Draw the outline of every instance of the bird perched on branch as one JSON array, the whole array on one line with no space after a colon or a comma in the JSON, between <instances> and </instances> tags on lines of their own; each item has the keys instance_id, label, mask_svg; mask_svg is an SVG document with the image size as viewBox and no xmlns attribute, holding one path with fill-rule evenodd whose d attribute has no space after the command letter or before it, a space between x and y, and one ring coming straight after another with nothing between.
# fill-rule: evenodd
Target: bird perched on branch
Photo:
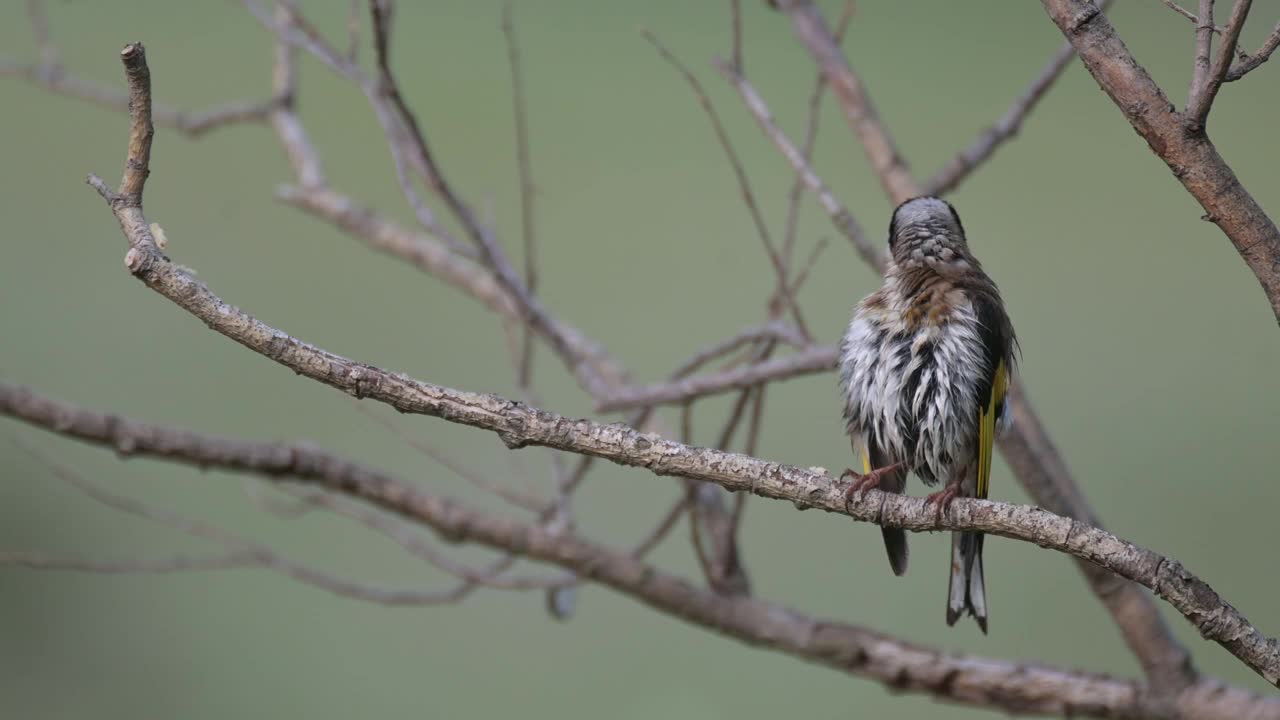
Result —
<instances>
[{"instance_id":1,"label":"bird perched on branch","mask_svg":"<svg viewBox=\"0 0 1280 720\"><path fill-rule=\"evenodd\" d=\"M987 498L994 437L1005 415L1005 396L1014 362L1015 336L997 288L970 251L959 216L950 204L933 196L907 200L894 211L889 232L890 259L882 287L859 303L841 345L840 378L848 434L861 463L861 473L849 469L842 477L853 476L847 498L871 488L897 493L903 492L908 474L916 474L927 486L945 482L944 489L929 496L941 515L955 496ZM952 560L946 619L950 626L966 610L986 633L987 609L982 560L983 534L955 531L952 541ZM901 576L907 569L908 547L904 529L881 528L892 571Z\"/></svg>"}]
</instances>

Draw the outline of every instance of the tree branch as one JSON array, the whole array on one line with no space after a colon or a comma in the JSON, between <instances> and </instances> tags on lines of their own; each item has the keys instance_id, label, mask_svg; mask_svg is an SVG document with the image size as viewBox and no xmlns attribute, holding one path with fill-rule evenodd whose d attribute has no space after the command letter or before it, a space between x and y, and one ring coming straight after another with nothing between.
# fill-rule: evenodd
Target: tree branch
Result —
<instances>
[{"instance_id":1,"label":"tree branch","mask_svg":"<svg viewBox=\"0 0 1280 720\"><path fill-rule=\"evenodd\" d=\"M785 607L750 597L728 597L701 590L632 557L569 535L560 535L485 514L424 492L389 475L307 446L260 443L198 434L91 411L45 398L17 385L0 383L0 413L49 431L113 449L124 457L140 456L308 483L362 500L426 526L454 542L476 542L558 565L612 588L658 610L753 645L779 651L905 691L928 694L946 701L999 709L1016 714L1049 714L1109 718L1155 718L1145 703L1146 691L1141 685L1096 674L962 655L949 655L853 625L811 618ZM1204 680L1179 694L1176 707L1186 717L1280 719L1280 701ZM872 518L883 503L887 518L907 520L922 527L936 524L936 515L918 500L872 492L852 505L852 512ZM957 500L947 524L994 523L1008 511L1053 517L1042 511L997 503ZM764 466L759 482L775 487L787 476L828 479L810 472L720 452L739 466ZM1056 531L1076 548L1107 552L1093 542L1107 535L1060 518L1068 527L1046 531L1045 541ZM818 488L816 492L797 487L794 494L827 509L843 511L839 489ZM602 429L643 438L635 432L611 426ZM663 453L657 443L646 449Z\"/></svg>"},{"instance_id":2,"label":"tree branch","mask_svg":"<svg viewBox=\"0 0 1280 720\"><path fill-rule=\"evenodd\" d=\"M1177 112L1161 90L1125 46L1105 16L1083 0L1041 0L1048 14L1077 49L1090 73L1142 137L1204 209L1206 219L1218 225L1253 272L1266 295L1275 317L1280 321L1280 231L1241 183L1202 130L1196 130L1194 122Z\"/></svg>"},{"instance_id":3,"label":"tree branch","mask_svg":"<svg viewBox=\"0 0 1280 720\"><path fill-rule=\"evenodd\" d=\"M819 67L826 75L828 82L839 101L849 124L860 140L882 185L895 204L917 195L919 191L906 163L887 128L880 119L860 78L852 69L828 29L821 13L811 0L779 0L778 5L790 15L797 35L810 51Z\"/></svg>"},{"instance_id":4,"label":"tree branch","mask_svg":"<svg viewBox=\"0 0 1280 720\"><path fill-rule=\"evenodd\" d=\"M1236 0L1215 59L1211 68L1207 67L1210 42L1213 34L1212 0L1200 0L1201 15L1197 29L1196 65L1186 110L1187 120L1193 130L1203 128L1215 98L1229 71L1239 38L1253 0Z\"/></svg>"},{"instance_id":5,"label":"tree branch","mask_svg":"<svg viewBox=\"0 0 1280 720\"><path fill-rule=\"evenodd\" d=\"M743 491L850 515L855 519L914 530L967 529L1023 539L1071 554L1154 590L1192 622L1204 636L1216 641L1274 684L1280 683L1280 644L1263 636L1211 589L1176 563L1096 529L1036 508L958 499L950 518L937 518L921 499L876 493L846 507L841 487L824 474L719 451L689 447L617 425L603 425L563 417L491 395L479 395L427 383L344 358L289 336L223 301L185 269L172 263L159 251L138 205L112 201L111 205L130 243L125 265L141 282L205 322L211 329L303 375L358 397L375 399L403 412L427 415L495 432L510 449L535 445L608 459L621 464L648 468L651 472L716 483L732 491ZM150 142L146 121L133 121L130 147L142 143L146 157ZM95 186L110 196L104 184L95 178ZM145 79L145 74L130 73L128 77Z\"/></svg>"},{"instance_id":6,"label":"tree branch","mask_svg":"<svg viewBox=\"0 0 1280 720\"><path fill-rule=\"evenodd\" d=\"M1068 42L1063 44L1025 91L1016 98L996 123L985 130L964 150L956 155L951 161L923 184L923 195L939 195L949 193L992 156L999 147L1016 136L1026 118L1070 64L1076 55L1074 47ZM1104 0L1099 5L1105 10L1113 0Z\"/></svg>"},{"instance_id":7,"label":"tree branch","mask_svg":"<svg viewBox=\"0 0 1280 720\"><path fill-rule=\"evenodd\" d=\"M1242 57L1228 72L1224 79L1225 82L1232 82L1240 79L1266 62L1280 45L1280 23L1276 24L1257 52L1252 55L1241 53Z\"/></svg>"},{"instance_id":8,"label":"tree branch","mask_svg":"<svg viewBox=\"0 0 1280 720\"><path fill-rule=\"evenodd\" d=\"M597 412L610 412L663 404L676 404L707 396L798 376L832 370L838 354L833 346L811 346L788 356L706 374L647 385L622 387L612 391L597 406Z\"/></svg>"},{"instance_id":9,"label":"tree branch","mask_svg":"<svg viewBox=\"0 0 1280 720\"><path fill-rule=\"evenodd\" d=\"M186 136L196 138L210 131L231 125L265 121L274 109L280 105L282 99L274 97L260 101L245 101L229 103L199 112L188 112L165 107L156 107L153 113L153 120L158 125L172 128ZM62 68L38 64L25 64L0 58L0 76L19 77L52 93L88 102L111 110L127 111L129 99L126 95L103 88L93 83L68 74Z\"/></svg>"},{"instance_id":10,"label":"tree branch","mask_svg":"<svg viewBox=\"0 0 1280 720\"><path fill-rule=\"evenodd\" d=\"M1130 648L1134 651L1158 694L1168 698L1196 678L1189 653L1181 646L1164 623L1151 599L1134 586L1123 583L1083 562L1079 565L1096 597L1107 607ZM1055 511L1098 526L1097 518L1061 458L1017 381L1012 384L1008 409L1019 421L999 446L1017 478L1037 502ZM836 89L861 85L825 26L812 0L792 0L784 3L801 38ZM893 143L886 143L887 134L872 114L864 114L870 103L863 92L846 92L842 94L847 116L873 120L864 125L871 130L858 135L870 157L886 157ZM888 183L882 173L882 182L894 203L920 194L920 189L902 165ZM1101 11L1089 2L1088 9L1095 15Z\"/></svg>"},{"instance_id":11,"label":"tree branch","mask_svg":"<svg viewBox=\"0 0 1280 720\"><path fill-rule=\"evenodd\" d=\"M1214 0L1199 0L1197 13L1193 18L1196 24L1193 72L1187 96L1186 110L1189 114L1193 106L1204 94L1209 81L1212 64L1210 54L1215 27L1214 20Z\"/></svg>"},{"instance_id":12,"label":"tree branch","mask_svg":"<svg viewBox=\"0 0 1280 720\"><path fill-rule=\"evenodd\" d=\"M805 153L794 145L777 124L764 101L746 79L733 71L732 67L718 60L716 65L724 76L735 88L762 130L775 144L797 174L797 179L812 191L840 233L846 237L863 260L879 272L883 272L886 260L882 253L869 241L861 226L854 217L839 201L812 169Z\"/></svg>"}]
</instances>

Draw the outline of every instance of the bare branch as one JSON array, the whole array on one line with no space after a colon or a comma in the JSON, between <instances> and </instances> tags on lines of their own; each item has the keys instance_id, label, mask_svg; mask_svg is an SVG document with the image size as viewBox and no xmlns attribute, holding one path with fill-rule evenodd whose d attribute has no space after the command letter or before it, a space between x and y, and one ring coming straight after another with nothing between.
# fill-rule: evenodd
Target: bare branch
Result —
<instances>
[{"instance_id":1,"label":"bare branch","mask_svg":"<svg viewBox=\"0 0 1280 720\"><path fill-rule=\"evenodd\" d=\"M69 558L19 556L25 566L40 569L74 569L103 573L166 573L184 571L200 571L255 567L270 570L294 580L347 598L394 606L419 606L455 602L455 591L429 592L383 588L342 578L284 557L266 546L246 540L227 531L137 499L112 492L83 477L69 467L50 458L26 443L15 443L49 468L57 477L100 504L117 511L167 526L190 536L215 541L228 549L222 556L196 558L181 556L146 560L114 561L97 561Z\"/></svg>"},{"instance_id":2,"label":"bare branch","mask_svg":"<svg viewBox=\"0 0 1280 720\"><path fill-rule=\"evenodd\" d=\"M0 59L0 76L20 77L51 92L82 100L117 111L127 111L129 96L69 75L62 69L57 48L52 41L42 0L27 0L26 6L34 40L40 55L39 64L24 64L9 60ZM278 96L265 101L232 103L199 113L187 113L166 108L155 108L152 114L154 123L173 128L186 135L194 138L214 129L233 124L264 121L281 100Z\"/></svg>"},{"instance_id":3,"label":"bare branch","mask_svg":"<svg viewBox=\"0 0 1280 720\"><path fill-rule=\"evenodd\" d=\"M482 226L472 210L455 191L437 164L415 115L408 105L390 68L389 48L390 40L389 7L377 0L372 0L370 5L373 22L375 53L379 70L378 91L389 100L406 131L406 137L416 166L434 192L439 196L479 250L482 259L493 272L496 279L518 303L524 317L535 329L539 330L585 390L593 396L600 394L606 382L594 373L592 365L579 356L571 340L558 333L559 325L550 313L522 282L488 229Z\"/></svg>"},{"instance_id":4,"label":"bare branch","mask_svg":"<svg viewBox=\"0 0 1280 720\"><path fill-rule=\"evenodd\" d=\"M190 113L161 107L155 109L153 117L157 125L172 128L189 137L195 138L215 129L231 125L264 121L279 104L280 100L274 98L263 101L230 103L198 113ZM20 77L53 93L85 101L116 111L127 111L129 99L126 95L111 91L47 66L29 65L0 60L0 76Z\"/></svg>"},{"instance_id":5,"label":"bare branch","mask_svg":"<svg viewBox=\"0 0 1280 720\"><path fill-rule=\"evenodd\" d=\"M742 17L740 0L730 0L731 26L732 42L731 53L732 65L736 72L743 73L743 66Z\"/></svg>"},{"instance_id":6,"label":"bare branch","mask_svg":"<svg viewBox=\"0 0 1280 720\"><path fill-rule=\"evenodd\" d=\"M204 556L177 555L163 558L110 560L51 555L40 553L0 550L0 566L20 567L28 569L84 572L99 574L165 574L183 572L240 569L261 567L261 562L253 553L242 551L234 551L216 555Z\"/></svg>"},{"instance_id":7,"label":"bare branch","mask_svg":"<svg viewBox=\"0 0 1280 720\"><path fill-rule=\"evenodd\" d=\"M1191 113L1193 107L1206 92L1212 66L1210 55L1214 31L1214 0L1199 0L1198 11L1196 16L1195 49L1193 69L1186 105L1186 112Z\"/></svg>"},{"instance_id":8,"label":"bare branch","mask_svg":"<svg viewBox=\"0 0 1280 720\"><path fill-rule=\"evenodd\" d=\"M903 163L893 162L897 156L891 139L873 112L859 79L853 74L812 0L793 0L783 3L802 39L842 100L847 115L873 163L881 172L882 183L894 202L921 194ZM1138 587L1123 583L1085 563L1078 564L1096 597L1105 605L1160 695L1168 699L1197 677L1189 655L1162 620L1154 603ZM1044 506L1096 526L1097 519L1022 390L1015 381L1008 402L1013 416L1020 419L1000 446L1016 476L1036 501ZM1085 22L1101 14L1098 6L1083 2L1075 17ZM1280 288L1280 272L1274 270L1276 285ZM1168 107L1167 99L1158 107ZM1261 262L1254 271L1261 272Z\"/></svg>"},{"instance_id":9,"label":"bare branch","mask_svg":"<svg viewBox=\"0 0 1280 720\"><path fill-rule=\"evenodd\" d=\"M348 34L348 46L346 57L348 62L354 64L357 60L361 28L360 20L361 10L361 0L350 0L350 6L348 14L347 26Z\"/></svg>"},{"instance_id":10,"label":"bare branch","mask_svg":"<svg viewBox=\"0 0 1280 720\"><path fill-rule=\"evenodd\" d=\"M1280 22L1278 22L1261 46L1253 55L1247 55L1243 52L1239 53L1241 57L1238 63L1232 66L1224 78L1224 82L1232 82L1240 79L1266 62L1280 45Z\"/></svg>"},{"instance_id":11,"label":"bare branch","mask_svg":"<svg viewBox=\"0 0 1280 720\"><path fill-rule=\"evenodd\" d=\"M514 116L517 162L520 182L521 228L524 255L525 285L531 294L537 291L536 259L537 255L534 214L534 199L535 189L532 174L527 123L527 105L521 68L521 61L513 19L511 2L507 2L503 8L502 27L507 46L509 64L512 81L512 101ZM525 325L523 333L518 372L520 388L528 388L531 382L533 343L533 328Z\"/></svg>"},{"instance_id":12,"label":"bare branch","mask_svg":"<svg viewBox=\"0 0 1280 720\"><path fill-rule=\"evenodd\" d=\"M791 164L793 169L815 195L839 232L847 238L864 261L882 273L885 265L885 258L867 238L861 226L854 217L835 197L811 168L805 156L786 136L775 122L767 106L752 86L741 76L734 75L729 67L721 62L717 66L737 91L763 131L775 144Z\"/></svg>"},{"instance_id":13,"label":"bare branch","mask_svg":"<svg viewBox=\"0 0 1280 720\"><path fill-rule=\"evenodd\" d=\"M1030 540L1071 554L1152 589L1196 625L1205 637L1215 640L1272 682L1280 682L1280 645L1262 636L1203 582L1182 572L1175 562L1120 540L1103 531L1033 508L959 500L951 518L937 519L921 500L893 495L877 506L865 499L846 508L842 490L825 475L712 450L690 448L615 425L605 426L535 410L492 395L480 396L426 383L342 357L290 337L221 300L185 269L172 263L158 251L139 207L112 203L131 245L125 265L146 285L205 322L213 330L299 373L358 397L369 397L408 413L423 414L495 432L511 448L538 445L648 468L652 472L677 475L822 509L847 512L852 518L915 530L968 529ZM1088 538L1087 548L1076 544Z\"/></svg>"},{"instance_id":14,"label":"bare branch","mask_svg":"<svg viewBox=\"0 0 1280 720\"><path fill-rule=\"evenodd\" d=\"M777 292L782 298L791 312L797 327L805 338L811 337L803 319L801 309L789 291L788 271L771 238L769 230L750 184L745 168L704 88L696 75L669 50L660 41L655 35L646 29L641 29L641 33L668 63L680 73L692 90L711 123L718 141L726 156L735 175L741 195L763 245L775 275Z\"/></svg>"},{"instance_id":15,"label":"bare branch","mask_svg":"<svg viewBox=\"0 0 1280 720\"><path fill-rule=\"evenodd\" d=\"M34 39L40 55L40 66L52 71L60 66L59 55L56 47L52 42L42 0L27 0L26 5L28 17L30 22Z\"/></svg>"},{"instance_id":16,"label":"bare branch","mask_svg":"<svg viewBox=\"0 0 1280 720\"><path fill-rule=\"evenodd\" d=\"M615 425L605 426L567 419L495 399L435 387L423 411L448 410L449 420L502 427L509 440L585 452L664 474L674 474L714 482L728 488L848 515L854 519L917 530L967 529L1023 539L1100 564L1110 570L1151 585L1166 600L1196 622L1202 633L1247 659L1280 670L1280 646L1261 637L1234 609L1178 564L1106 533L1033 507L958 498L942 519L922 500L872 491L846 505L842 486L824 474L715 450L686 446ZM187 463L309 482L359 499L425 524L453 541L473 540L499 548L518 548L533 558L563 565L677 615L746 638L776 637L778 617L801 618L789 610L768 622L767 603L703 593L625 555L602 549L571 536L553 534L473 512L457 503L428 495L389 476L308 447L256 443L199 435L96 413L42 398L18 386L0 384L0 413L64 435L114 448L123 455L147 455ZM850 663L849 651L865 652L864 645L847 636L825 652L839 652L844 659L838 666L866 672L864 663ZM373 386L379 394L413 381L387 374L388 384ZM815 638L782 650L814 659L825 655L797 651ZM1097 697L1075 710L1086 715ZM935 692L953 683L926 686ZM406 409L424 400L405 401ZM1026 686L1018 681L1005 689Z\"/></svg>"},{"instance_id":17,"label":"bare branch","mask_svg":"<svg viewBox=\"0 0 1280 720\"><path fill-rule=\"evenodd\" d=\"M676 404L697 398L798 376L832 370L838 354L833 346L811 346L792 355L718 372L644 386L623 387L611 393L606 400L596 405L599 412L609 412L661 404Z\"/></svg>"},{"instance_id":18,"label":"bare branch","mask_svg":"<svg viewBox=\"0 0 1280 720\"><path fill-rule=\"evenodd\" d=\"M1058 50L1028 87L1012 103L996 123L985 130L964 150L958 154L945 166L923 184L923 195L939 195L949 193L992 156L997 149L1017 135L1026 119L1076 56L1075 48L1067 41ZM1113 0L1104 0L1098 5L1105 11Z\"/></svg>"},{"instance_id":19,"label":"bare branch","mask_svg":"<svg viewBox=\"0 0 1280 720\"><path fill-rule=\"evenodd\" d=\"M811 0L779 0L778 5L790 15L796 34L810 51L819 67L824 73L839 101L849 124L859 138L882 185L895 204L919 194L906 163L887 128L880 119L860 78L845 59L828 28L821 13Z\"/></svg>"},{"instance_id":20,"label":"bare branch","mask_svg":"<svg viewBox=\"0 0 1280 720\"><path fill-rule=\"evenodd\" d=\"M552 503L533 494L486 478L450 457L441 449L408 433L391 420L383 417L364 405L356 403L356 407L358 411L384 428L415 450L449 470L453 474L479 489L497 496L514 506L537 513L549 512L552 508Z\"/></svg>"},{"instance_id":21,"label":"bare branch","mask_svg":"<svg viewBox=\"0 0 1280 720\"><path fill-rule=\"evenodd\" d=\"M96 181L94 184L97 189L98 187L105 197L112 202L114 211L115 209L118 216L126 216L121 218L121 222L125 227L126 234L130 235L130 227L125 222L126 217L132 218L132 214L121 212L121 208L115 206L121 204L122 196L123 193L118 194L106 189L105 185L100 181ZM1226 72L1220 81L1230 79L1231 73L1235 71L1236 68L1226 68ZM1222 58L1225 67L1226 61L1230 61L1230 53L1228 50ZM132 219L141 219L141 214L140 210L137 214L137 218ZM137 259L133 252L133 248L132 246L130 255ZM1089 21L1086 17L1082 22L1082 24ZM359 384L357 383L354 389L359 390ZM125 182L122 182L121 188L125 188ZM1046 472L1043 468L1039 471L1043 474ZM130 236L131 242L131 246L133 245L132 241L134 237ZM139 192L138 197L140 203L141 193ZM1040 462L1043 463L1044 459L1040 457ZM1053 470L1048 470L1049 474L1052 474ZM130 264L131 269L133 269L132 261ZM1143 608L1138 608L1145 611L1145 605ZM519 298L515 301L519 304ZM1065 474L1065 468L1061 471ZM1095 583L1095 591L1098 587ZM1034 415L1031 420L1035 421ZM142 190L139 185L139 191ZM1271 42L1269 38L1267 42ZM1114 614L1114 607L1112 607L1113 611ZM1161 633L1157 632L1158 636ZM126 179L128 177L126 172ZM1237 4L1237 10L1239 7ZM131 152L131 158L133 157ZM1124 587L1126 586L1122 585L1120 586ZM1140 622L1136 624L1141 624ZM1144 665L1146 664L1144 660ZM523 311L522 307L521 311Z\"/></svg>"},{"instance_id":22,"label":"bare branch","mask_svg":"<svg viewBox=\"0 0 1280 720\"><path fill-rule=\"evenodd\" d=\"M827 86L825 75L819 70L808 103L805 134L799 154L806 169L811 165L819 124L821 102ZM782 254L789 267L795 244L798 227L800 203L804 189L809 186L806 182L806 171L795 170L796 176L788 195L788 207L786 216ZM846 0L842 13L836 24L835 37L837 45L841 44L856 11L856 0ZM746 78L741 67L734 67L734 75Z\"/></svg>"},{"instance_id":23,"label":"bare branch","mask_svg":"<svg viewBox=\"0 0 1280 720\"><path fill-rule=\"evenodd\" d=\"M1186 129L1191 119L1173 111L1167 97L1129 52L1105 17L1082 0L1041 0L1050 16L1081 54L1089 71L1133 126L1203 208L1207 219L1220 227L1257 278L1267 297L1275 317L1280 321L1280 231L1238 179L1210 141L1201 133L1188 133ZM1242 18L1244 8L1237 3L1232 19Z\"/></svg>"},{"instance_id":24,"label":"bare branch","mask_svg":"<svg viewBox=\"0 0 1280 720\"><path fill-rule=\"evenodd\" d=\"M1199 28L1199 21L1194 13L1171 0L1159 0L1169 9L1187 19ZM1240 60L1231 70L1226 77L1226 82L1230 82L1240 78L1234 76L1236 68L1252 62L1254 58L1236 45L1235 56ZM1213 34L1220 35L1226 31L1226 27L1218 26L1213 26ZM1204 59L1208 60L1208 48L1204 52ZM1256 63L1260 66L1267 58L1263 58ZM1244 70L1245 74L1250 70Z\"/></svg>"},{"instance_id":25,"label":"bare branch","mask_svg":"<svg viewBox=\"0 0 1280 720\"><path fill-rule=\"evenodd\" d=\"M285 0L277 3L273 24L278 35L275 43L272 73L272 85L274 94L282 99L281 106L269 116L271 125L284 150L288 161L299 184L306 189L321 188L326 181L320 160L296 112L297 96L297 48L278 38L289 29L289 10Z\"/></svg>"},{"instance_id":26,"label":"bare branch","mask_svg":"<svg viewBox=\"0 0 1280 720\"><path fill-rule=\"evenodd\" d=\"M1216 58L1206 77L1202 75L1201 52L1207 56L1212 35L1213 21L1211 0L1201 0L1201 16L1197 30L1196 74L1193 78L1192 91L1188 99L1186 114L1191 128L1202 129L1218 92L1229 71L1239 38L1253 0L1235 0Z\"/></svg>"}]
</instances>

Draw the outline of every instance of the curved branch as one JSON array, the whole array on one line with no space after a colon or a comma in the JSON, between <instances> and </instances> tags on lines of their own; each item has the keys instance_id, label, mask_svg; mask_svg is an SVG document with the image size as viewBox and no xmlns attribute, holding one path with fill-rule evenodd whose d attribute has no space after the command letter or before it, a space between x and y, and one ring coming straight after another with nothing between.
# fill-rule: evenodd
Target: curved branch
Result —
<instances>
[{"instance_id":1,"label":"curved branch","mask_svg":"<svg viewBox=\"0 0 1280 720\"><path fill-rule=\"evenodd\" d=\"M950 655L853 625L812 618L780 605L742 596L728 597L699 589L634 557L584 540L491 516L426 493L389 475L305 445L277 445L204 435L99 413L38 396L25 388L0 382L0 412L52 432L114 449L123 456L141 456L309 483L364 500L426 526L455 542L472 541L564 567L658 610L757 647L773 649L853 675L866 677L899 690L927 694L949 702L996 708L1015 714L1048 714L1108 718L1157 717L1145 705L1147 691L1142 685L1098 674L964 655ZM1210 681L1200 681L1178 695L1175 707L1183 716L1219 720L1246 718L1280 720L1280 701ZM0 554L0 560L23 557L43 561L40 557ZM874 496L859 503L874 506Z\"/></svg>"},{"instance_id":2,"label":"curved branch","mask_svg":"<svg viewBox=\"0 0 1280 720\"><path fill-rule=\"evenodd\" d=\"M125 263L135 277L206 323L210 328L303 375L359 397L377 400L404 412L427 415L495 432L510 449L534 445L612 460L620 464L647 468L654 473L712 482L733 491L743 491L848 515L854 519L914 530L969 529L1021 539L1071 554L1152 589L1196 626L1204 636L1222 645L1273 684L1280 684L1280 642L1264 637L1206 584L1174 562L1103 531L1037 508L984 501L957 500L949 517L937 518L921 499L875 493L846 505L842 487L822 472L791 467L731 453L683 445L618 424L605 425L559 416L493 395L480 395L431 384L342 357L291 337L223 301L185 269L161 255L139 206L122 201L95 178L95 186L106 193L131 245ZM134 122L135 133L146 125Z\"/></svg>"},{"instance_id":3,"label":"curved branch","mask_svg":"<svg viewBox=\"0 0 1280 720\"><path fill-rule=\"evenodd\" d=\"M1178 642L1160 616L1154 603L1142 591L1082 562L1081 569L1095 595L1104 604L1161 696L1170 696L1193 681L1196 673L1187 650ZM1008 403L1015 417L1021 418L999 447L1018 479L1036 501L1050 509L1096 526L1100 522L1061 458L1025 394L1015 380ZM799 36L838 92L842 85L847 91L838 93L850 121L871 131L858 135L878 171L882 168L873 159L892 155L893 145L887 129L880 124L865 92L851 92L862 84L833 38L812 0L788 0L785 5ZM882 183L895 204L922 192L903 165L890 176L881 171Z\"/></svg>"},{"instance_id":4,"label":"curved branch","mask_svg":"<svg viewBox=\"0 0 1280 720\"><path fill-rule=\"evenodd\" d=\"M1218 225L1257 278L1277 319L1280 323L1280 230L1245 188L1194 119L1195 115L1178 113L1158 85L1131 54L1105 16L1085 0L1041 0L1046 12L1079 53L1087 69L1157 156L1167 164L1174 175L1205 211L1205 219Z\"/></svg>"},{"instance_id":5,"label":"curved branch","mask_svg":"<svg viewBox=\"0 0 1280 720\"><path fill-rule=\"evenodd\" d=\"M880 508L860 503L844 508L840 492L825 475L711 450L698 450L619 426L605 426L544 413L493 395L476 395L426 383L348 359L290 337L221 300L186 269L171 262L160 251L140 207L152 137L149 116L149 79L142 46L134 43L121 52L133 95L138 97L131 114L130 153L120 191L112 192L101 179L91 175L89 181L109 203L130 245L124 264L137 279L205 322L212 329L301 374L359 397L371 397L405 412L424 414L496 432L510 448L539 445L649 468L653 472L715 482L731 490L741 490L846 513L857 519L880 522L881 512L896 504L918 501L892 497ZM1110 559L1069 547L1073 521L1052 515L1060 523L1067 523L1064 540L1055 547L1155 589L1208 636L1221 644L1274 683L1280 680L1280 649L1250 626L1206 585L1192 577L1156 573L1167 565L1113 565ZM988 527L976 523L972 528L1042 542L1032 518L1019 516L1026 525ZM1100 530L1091 530L1133 550L1122 554L1125 558L1159 559L1154 553L1130 546ZM949 521L929 519L922 525L904 520L900 526L914 530L953 528ZM1016 535L1019 526L1028 535ZM796 495L802 485L807 494Z\"/></svg>"}]
</instances>

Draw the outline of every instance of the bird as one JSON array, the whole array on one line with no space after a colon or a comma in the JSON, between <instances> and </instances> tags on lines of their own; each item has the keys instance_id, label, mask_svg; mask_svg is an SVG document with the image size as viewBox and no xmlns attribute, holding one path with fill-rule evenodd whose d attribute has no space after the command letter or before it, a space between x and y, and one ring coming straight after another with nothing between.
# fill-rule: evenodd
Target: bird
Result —
<instances>
[{"instance_id":1,"label":"bird","mask_svg":"<svg viewBox=\"0 0 1280 720\"><path fill-rule=\"evenodd\" d=\"M930 486L945 483L943 489L928 496L941 517L955 496L987 498L994 438L1010 421L1005 402L1019 345L999 291L970 249L959 215L948 201L928 196L909 199L894 209L889 229L887 266L881 287L857 304L840 346L839 379L846 430L862 470L846 470L841 479L852 477L845 498L872 488L902 494L911 473ZM952 559L945 620L951 626L967 612L987 634L988 610L982 557L984 534L969 531L952 533ZM881 528L892 572L900 576L907 571L908 547L904 529Z\"/></svg>"}]
</instances>

